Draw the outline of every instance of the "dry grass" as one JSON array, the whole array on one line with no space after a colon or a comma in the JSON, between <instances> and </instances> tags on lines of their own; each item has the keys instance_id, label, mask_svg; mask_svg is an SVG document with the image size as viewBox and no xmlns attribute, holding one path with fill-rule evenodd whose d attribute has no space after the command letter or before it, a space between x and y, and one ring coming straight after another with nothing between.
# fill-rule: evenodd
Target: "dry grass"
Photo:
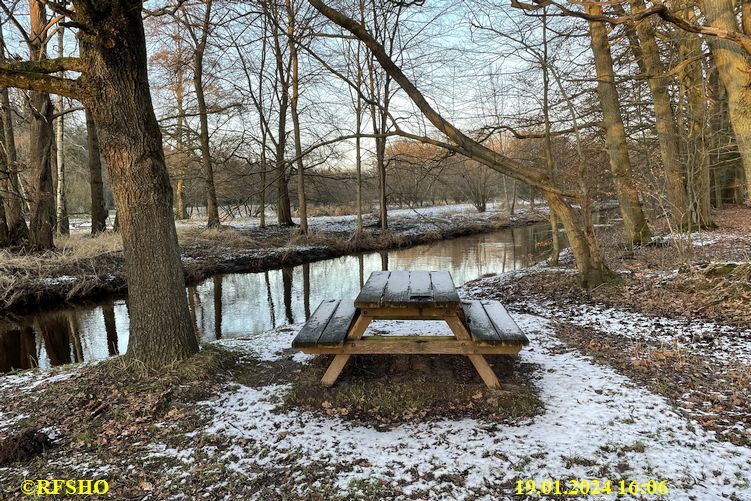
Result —
<instances>
[{"instance_id":1,"label":"dry grass","mask_svg":"<svg viewBox=\"0 0 751 501\"><path fill-rule=\"evenodd\" d=\"M304 366L295 376L284 398L283 409L302 409L327 415L336 415L348 420L373 424L380 427L389 427L406 422L429 419L469 417L488 419L493 422L511 422L537 415L543 407L538 390L531 381L531 375L539 368L534 365L522 363L515 357L487 357L503 383L503 390L493 390L485 387L467 360L462 357L430 356L402 356L394 357L358 356L351 361L335 386L322 389L319 380L331 357L318 357L310 364Z\"/></svg>"},{"instance_id":2,"label":"dry grass","mask_svg":"<svg viewBox=\"0 0 751 501\"><path fill-rule=\"evenodd\" d=\"M95 237L79 234L55 239L56 250L41 252L20 252L0 251L0 307L7 309L28 306L56 300L68 300L72 298L88 296L101 289L118 291L124 287L122 247L121 237L117 234L105 233Z\"/></svg>"},{"instance_id":3,"label":"dry grass","mask_svg":"<svg viewBox=\"0 0 751 501\"><path fill-rule=\"evenodd\" d=\"M211 247L221 246L226 248L243 249L250 249L268 247L270 242L261 241L251 236L246 232L230 226L222 226L218 228L188 227L182 227L178 229L178 238L182 247L202 247L206 246Z\"/></svg>"}]
</instances>

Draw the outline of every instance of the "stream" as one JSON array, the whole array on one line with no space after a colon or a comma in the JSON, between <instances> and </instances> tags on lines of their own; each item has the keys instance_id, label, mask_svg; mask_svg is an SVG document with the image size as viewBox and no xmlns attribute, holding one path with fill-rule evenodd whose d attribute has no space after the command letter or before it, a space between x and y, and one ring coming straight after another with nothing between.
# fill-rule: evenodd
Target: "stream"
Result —
<instances>
[{"instance_id":1,"label":"stream","mask_svg":"<svg viewBox=\"0 0 751 501\"><path fill-rule=\"evenodd\" d=\"M323 299L355 297L371 271L391 269L428 270L449 270L457 286L486 274L502 273L530 266L548 257L551 245L550 228L546 222L528 226L446 240L404 249L357 254L264 272L217 275L187 289L192 318L203 340L250 336L282 325L303 322ZM48 367L77 362L96 360L123 353L127 350L129 323L126 299L109 299L97 304L51 310L0 321L0 372L37 367Z\"/></svg>"}]
</instances>

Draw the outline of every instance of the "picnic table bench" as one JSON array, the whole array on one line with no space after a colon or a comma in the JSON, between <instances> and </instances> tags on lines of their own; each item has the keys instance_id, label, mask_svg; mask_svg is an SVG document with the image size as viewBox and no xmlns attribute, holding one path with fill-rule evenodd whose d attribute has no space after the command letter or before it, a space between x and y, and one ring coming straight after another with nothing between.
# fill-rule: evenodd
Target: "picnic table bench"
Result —
<instances>
[{"instance_id":1,"label":"picnic table bench","mask_svg":"<svg viewBox=\"0 0 751 501\"><path fill-rule=\"evenodd\" d=\"M327 386L333 385L352 354L402 355L407 354L450 354L467 356L487 386L499 389L500 383L483 355L517 354L529 341L500 302L492 300L460 300L451 275L445 271L377 271L372 273L355 300L323 300L294 339L292 346L308 354L331 354L336 355L320 382ZM454 335L448 336L394 336L371 335L362 337L373 320L444 320Z\"/></svg>"}]
</instances>

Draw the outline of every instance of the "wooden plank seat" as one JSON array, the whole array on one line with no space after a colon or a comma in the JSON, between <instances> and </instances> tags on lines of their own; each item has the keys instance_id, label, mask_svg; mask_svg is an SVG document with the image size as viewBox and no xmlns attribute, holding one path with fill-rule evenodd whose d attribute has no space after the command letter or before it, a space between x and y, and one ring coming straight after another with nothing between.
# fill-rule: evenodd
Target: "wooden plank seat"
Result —
<instances>
[{"instance_id":1,"label":"wooden plank seat","mask_svg":"<svg viewBox=\"0 0 751 501\"><path fill-rule=\"evenodd\" d=\"M495 300L462 300L462 307L472 338L479 343L494 345L529 345L529 340L521 330L500 302Z\"/></svg>"},{"instance_id":2,"label":"wooden plank seat","mask_svg":"<svg viewBox=\"0 0 751 501\"><path fill-rule=\"evenodd\" d=\"M293 341L292 346L296 348L304 348L318 346L338 346L343 343L351 326L359 314L352 300L332 300L323 300L299 332Z\"/></svg>"}]
</instances>

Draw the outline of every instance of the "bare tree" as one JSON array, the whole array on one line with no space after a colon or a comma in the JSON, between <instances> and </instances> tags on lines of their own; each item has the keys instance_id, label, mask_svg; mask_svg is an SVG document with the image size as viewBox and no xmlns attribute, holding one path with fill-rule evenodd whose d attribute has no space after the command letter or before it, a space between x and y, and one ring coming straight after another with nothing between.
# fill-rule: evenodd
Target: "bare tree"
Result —
<instances>
[{"instance_id":1,"label":"bare tree","mask_svg":"<svg viewBox=\"0 0 751 501\"><path fill-rule=\"evenodd\" d=\"M363 25L332 8L320 0L308 0L316 9L329 19L361 40L373 54L382 68L390 75L422 113L448 140L444 141L400 131L403 136L434 144L471 158L501 173L515 178L541 190L549 204L560 217L568 236L576 260L582 283L587 287L603 282L610 274L600 257L599 250L587 236L581 226L580 216L566 198L580 199L580 194L556 187L551 180L547 169L524 166L507 157L484 146L461 131L431 106L422 94L387 53L382 45L374 39Z\"/></svg>"}]
</instances>

